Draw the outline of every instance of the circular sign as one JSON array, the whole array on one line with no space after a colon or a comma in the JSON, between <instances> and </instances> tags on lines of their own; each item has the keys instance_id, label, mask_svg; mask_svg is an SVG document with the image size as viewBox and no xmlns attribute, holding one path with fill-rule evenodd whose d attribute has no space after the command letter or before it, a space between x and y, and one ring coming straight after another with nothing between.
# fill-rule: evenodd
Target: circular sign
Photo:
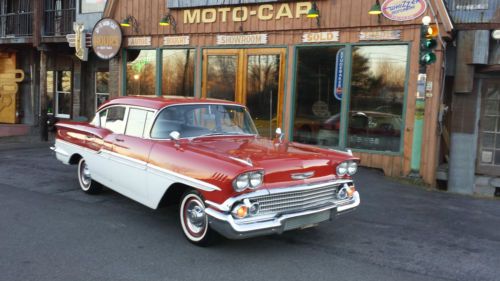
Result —
<instances>
[{"instance_id":1,"label":"circular sign","mask_svg":"<svg viewBox=\"0 0 500 281\"><path fill-rule=\"evenodd\" d=\"M384 16L390 20L399 21L407 21L415 19L422 15L426 11L427 5L426 0L386 0L382 5L381 10Z\"/></svg>"},{"instance_id":2,"label":"circular sign","mask_svg":"<svg viewBox=\"0 0 500 281\"><path fill-rule=\"evenodd\" d=\"M115 20L108 18L104 18L97 22L93 29L92 36L92 46L95 53L99 58L103 59L108 60L116 56L120 50L122 43L122 32L119 24Z\"/></svg>"}]
</instances>

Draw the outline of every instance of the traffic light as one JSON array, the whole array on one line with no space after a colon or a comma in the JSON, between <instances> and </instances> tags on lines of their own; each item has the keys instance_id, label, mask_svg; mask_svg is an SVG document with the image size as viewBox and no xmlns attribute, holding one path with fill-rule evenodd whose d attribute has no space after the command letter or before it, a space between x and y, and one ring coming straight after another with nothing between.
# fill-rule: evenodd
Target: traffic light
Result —
<instances>
[{"instance_id":1,"label":"traffic light","mask_svg":"<svg viewBox=\"0 0 500 281\"><path fill-rule=\"evenodd\" d=\"M421 28L420 49L419 61L421 66L430 65L436 61L436 55L433 50L437 47L437 42L435 38L438 36L437 26L433 25L427 25L423 24Z\"/></svg>"}]
</instances>

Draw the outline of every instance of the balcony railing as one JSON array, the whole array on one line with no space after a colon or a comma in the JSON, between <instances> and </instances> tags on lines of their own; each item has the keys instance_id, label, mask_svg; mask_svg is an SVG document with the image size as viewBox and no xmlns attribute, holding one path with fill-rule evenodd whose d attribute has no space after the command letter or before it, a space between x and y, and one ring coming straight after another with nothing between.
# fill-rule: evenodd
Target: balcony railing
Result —
<instances>
[{"instance_id":1,"label":"balcony railing","mask_svg":"<svg viewBox=\"0 0 500 281\"><path fill-rule=\"evenodd\" d=\"M21 12L17 13L0 14L0 37L4 38L7 37L20 37L31 36L33 32L32 27L33 16L33 12Z\"/></svg>"},{"instance_id":2,"label":"balcony railing","mask_svg":"<svg viewBox=\"0 0 500 281\"><path fill-rule=\"evenodd\" d=\"M73 32L73 23L75 20L75 8L69 8L67 9L63 9L45 10L44 17L45 21L44 26L44 36L56 36L65 35Z\"/></svg>"}]
</instances>

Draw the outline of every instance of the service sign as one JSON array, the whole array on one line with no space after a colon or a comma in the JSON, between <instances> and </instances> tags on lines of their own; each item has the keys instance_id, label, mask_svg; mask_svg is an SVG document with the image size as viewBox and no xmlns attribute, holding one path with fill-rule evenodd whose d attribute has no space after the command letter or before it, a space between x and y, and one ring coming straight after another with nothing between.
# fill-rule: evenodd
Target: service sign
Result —
<instances>
[{"instance_id":1,"label":"service sign","mask_svg":"<svg viewBox=\"0 0 500 281\"><path fill-rule=\"evenodd\" d=\"M116 56L120 50L122 43L122 32L119 24L114 20L109 18L105 18L97 22L93 30L92 35L92 47L95 53L99 58L103 59L108 60Z\"/></svg>"},{"instance_id":2,"label":"service sign","mask_svg":"<svg viewBox=\"0 0 500 281\"><path fill-rule=\"evenodd\" d=\"M427 5L426 0L386 0L381 7L382 12L385 17L391 20L398 21L408 21L413 20L419 17L426 11Z\"/></svg>"},{"instance_id":3,"label":"service sign","mask_svg":"<svg viewBox=\"0 0 500 281\"><path fill-rule=\"evenodd\" d=\"M332 31L328 32L307 32L303 34L302 38L302 42L305 43L312 43L319 42L317 43L324 42L335 42L339 41L339 32L337 31Z\"/></svg>"}]
</instances>

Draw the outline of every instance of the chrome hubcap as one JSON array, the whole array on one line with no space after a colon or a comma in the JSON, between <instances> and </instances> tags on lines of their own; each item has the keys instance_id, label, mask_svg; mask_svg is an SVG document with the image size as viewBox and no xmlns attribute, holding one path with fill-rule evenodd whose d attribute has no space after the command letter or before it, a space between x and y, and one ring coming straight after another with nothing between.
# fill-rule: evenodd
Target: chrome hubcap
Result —
<instances>
[{"instance_id":1,"label":"chrome hubcap","mask_svg":"<svg viewBox=\"0 0 500 281\"><path fill-rule=\"evenodd\" d=\"M86 186L90 184L91 182L91 175L87 165L85 164L87 163L83 163L82 165L81 176L82 183Z\"/></svg>"},{"instance_id":2,"label":"chrome hubcap","mask_svg":"<svg viewBox=\"0 0 500 281\"><path fill-rule=\"evenodd\" d=\"M206 223L205 216L204 208L202 207L198 201L191 201L187 207L186 210L187 224L190 230L195 233L199 233L203 231L205 227L205 221Z\"/></svg>"}]
</instances>

